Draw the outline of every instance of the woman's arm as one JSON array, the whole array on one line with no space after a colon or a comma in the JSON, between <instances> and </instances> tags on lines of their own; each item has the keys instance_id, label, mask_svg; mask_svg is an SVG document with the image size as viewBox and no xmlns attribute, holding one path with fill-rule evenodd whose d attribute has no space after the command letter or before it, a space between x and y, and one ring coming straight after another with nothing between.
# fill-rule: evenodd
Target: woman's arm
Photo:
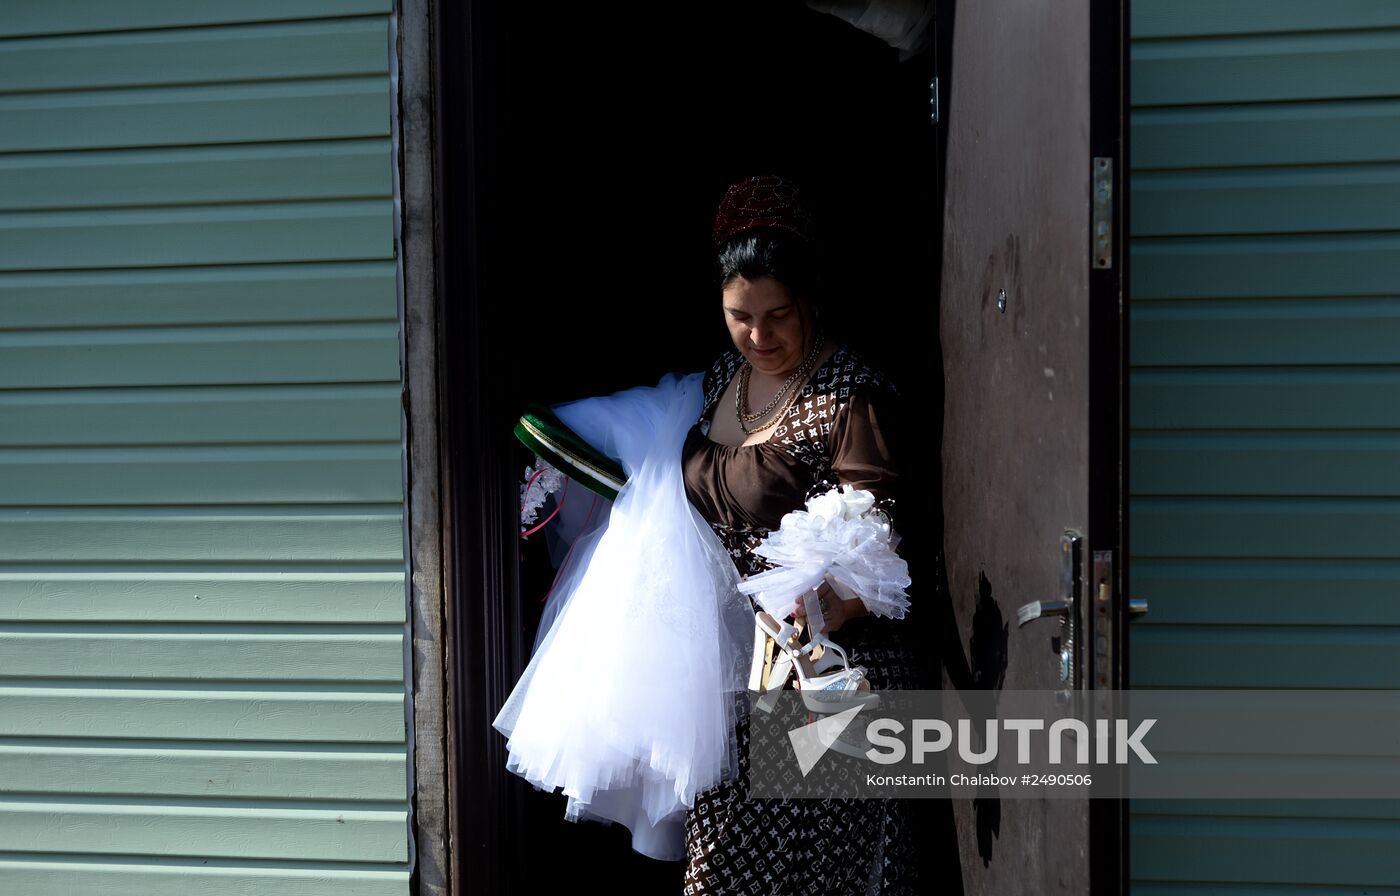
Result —
<instances>
[{"instance_id":1,"label":"woman's arm","mask_svg":"<svg viewBox=\"0 0 1400 896\"><path fill-rule=\"evenodd\" d=\"M901 396L887 388L871 388L852 395L833 420L828 442L831 461L830 486L848 484L855 488L870 491L876 498L876 508L885 513L893 526L904 483L902 468L904 416Z\"/></svg>"},{"instance_id":2,"label":"woman's arm","mask_svg":"<svg viewBox=\"0 0 1400 896\"><path fill-rule=\"evenodd\" d=\"M843 484L869 491L876 498L875 509L885 514L893 529L903 481L900 462L900 449L903 424L903 415L900 396L889 388L871 388L858 391L838 410L833 420L827 443L831 463L829 475L815 486L808 498ZM848 619L870 615L863 601L839 599L827 581L819 589L819 597L825 597L827 631L835 631ZM795 615L804 615L806 610L799 605Z\"/></svg>"}]
</instances>

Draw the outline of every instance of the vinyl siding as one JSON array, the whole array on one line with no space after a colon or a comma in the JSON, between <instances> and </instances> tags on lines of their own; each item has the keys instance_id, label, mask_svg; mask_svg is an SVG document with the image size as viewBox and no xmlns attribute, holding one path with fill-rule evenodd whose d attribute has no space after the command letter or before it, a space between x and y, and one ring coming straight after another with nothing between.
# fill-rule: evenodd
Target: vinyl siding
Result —
<instances>
[{"instance_id":1,"label":"vinyl siding","mask_svg":"<svg viewBox=\"0 0 1400 896\"><path fill-rule=\"evenodd\" d=\"M388 0L291 0L208 3L21 0L0 8L0 894L129 896L395 896L409 892L408 773L399 336L393 242Z\"/></svg>"},{"instance_id":2,"label":"vinyl siding","mask_svg":"<svg viewBox=\"0 0 1400 896\"><path fill-rule=\"evenodd\" d=\"M1168 688L1400 688L1400 299L1400 6L1386 0L1236 2L1144 0L1133 5L1132 96L1131 568L1134 596L1149 600L1151 613L1131 626L1132 686ZM1400 894L1400 801L1137 801L1132 804L1132 890L1138 896Z\"/></svg>"}]
</instances>

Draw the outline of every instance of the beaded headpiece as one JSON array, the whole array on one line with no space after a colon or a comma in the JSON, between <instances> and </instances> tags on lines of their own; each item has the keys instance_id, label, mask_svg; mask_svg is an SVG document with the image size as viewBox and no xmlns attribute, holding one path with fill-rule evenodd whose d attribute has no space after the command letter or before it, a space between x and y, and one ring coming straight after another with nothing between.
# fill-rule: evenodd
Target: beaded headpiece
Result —
<instances>
[{"instance_id":1,"label":"beaded headpiece","mask_svg":"<svg viewBox=\"0 0 1400 896\"><path fill-rule=\"evenodd\" d=\"M787 178L775 175L760 175L740 180L729 187L719 205L713 227L713 239L717 247L735 234L755 227L776 227L785 229L805 239L812 239L812 217L796 184Z\"/></svg>"}]
</instances>

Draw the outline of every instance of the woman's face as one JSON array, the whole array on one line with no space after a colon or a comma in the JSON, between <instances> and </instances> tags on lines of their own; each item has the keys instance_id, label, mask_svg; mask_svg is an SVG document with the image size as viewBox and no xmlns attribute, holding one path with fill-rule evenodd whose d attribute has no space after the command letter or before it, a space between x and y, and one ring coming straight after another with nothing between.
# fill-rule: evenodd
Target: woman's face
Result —
<instances>
[{"instance_id":1,"label":"woman's face","mask_svg":"<svg viewBox=\"0 0 1400 896\"><path fill-rule=\"evenodd\" d=\"M777 377L785 377L800 366L810 346L803 341L812 338L811 309L805 301L795 296L780 282L770 277L763 277L751 281L738 275L723 290L723 306L726 323L735 346L756 370Z\"/></svg>"}]
</instances>

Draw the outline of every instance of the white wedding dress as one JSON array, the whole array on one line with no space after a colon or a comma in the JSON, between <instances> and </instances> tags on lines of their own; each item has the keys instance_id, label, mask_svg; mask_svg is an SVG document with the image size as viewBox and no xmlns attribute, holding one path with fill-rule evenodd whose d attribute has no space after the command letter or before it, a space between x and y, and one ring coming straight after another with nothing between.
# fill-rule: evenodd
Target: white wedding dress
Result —
<instances>
[{"instance_id":1,"label":"white wedding dress","mask_svg":"<svg viewBox=\"0 0 1400 896\"><path fill-rule=\"evenodd\" d=\"M508 737L508 769L542 789L561 790L567 797L565 817L622 823L631 831L633 848L656 859L677 860L684 856L684 816L700 792L736 776L738 768L734 731L744 707L754 623L750 601L738 591L739 576L731 557L686 497L681 467L684 439L702 409L702 373L665 376L656 387L641 387L553 407L561 420L596 449L620 461L629 479L616 498L591 520L577 513L561 519L578 531L566 533L573 543L548 598L530 662L492 725Z\"/></svg>"}]
</instances>

